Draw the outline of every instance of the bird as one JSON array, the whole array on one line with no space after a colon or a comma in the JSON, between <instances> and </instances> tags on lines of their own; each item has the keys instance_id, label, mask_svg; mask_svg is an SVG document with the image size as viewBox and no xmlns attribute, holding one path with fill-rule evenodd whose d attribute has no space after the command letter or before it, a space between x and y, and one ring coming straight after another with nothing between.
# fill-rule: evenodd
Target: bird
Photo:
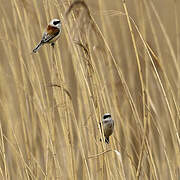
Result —
<instances>
[{"instance_id":1,"label":"bird","mask_svg":"<svg viewBox=\"0 0 180 180\"><path fill-rule=\"evenodd\" d=\"M58 19L54 19L52 20L51 20L43 34L42 39L39 43L33 50L34 53L36 53L42 45L47 44L45 43L50 43L53 48L55 44L55 41L59 38L61 31L61 21Z\"/></svg>"},{"instance_id":2,"label":"bird","mask_svg":"<svg viewBox=\"0 0 180 180\"><path fill-rule=\"evenodd\" d=\"M101 132L102 132L101 124L102 123L103 127L104 135L105 139L105 143L108 144L109 144L109 136L111 136L114 130L114 119L113 121L110 113L105 113L102 118L102 121L101 123L98 124L100 124ZM100 140L101 142L101 139Z\"/></svg>"}]
</instances>

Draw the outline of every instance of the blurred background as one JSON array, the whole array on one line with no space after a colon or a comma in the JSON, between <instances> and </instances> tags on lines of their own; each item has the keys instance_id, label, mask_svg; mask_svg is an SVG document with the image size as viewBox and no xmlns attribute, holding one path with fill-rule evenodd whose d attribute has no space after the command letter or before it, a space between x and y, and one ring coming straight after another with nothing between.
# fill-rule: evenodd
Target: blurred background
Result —
<instances>
[{"instance_id":1,"label":"blurred background","mask_svg":"<svg viewBox=\"0 0 180 180\"><path fill-rule=\"evenodd\" d=\"M160 179L167 180L171 179L176 180L180 179L180 49L180 1L174 0L133 0L119 1L87 0L83 1L43 0L39 1L17 0L9 1L1 0L0 35L0 160L0 179L98 179L136 179L149 180ZM49 45L45 45L35 54L31 53L33 49L39 42L48 23L55 18L62 20L62 33L54 48ZM110 138L110 145L100 141L101 133L98 125L105 112L110 112L115 123L114 133Z\"/></svg>"}]
</instances>

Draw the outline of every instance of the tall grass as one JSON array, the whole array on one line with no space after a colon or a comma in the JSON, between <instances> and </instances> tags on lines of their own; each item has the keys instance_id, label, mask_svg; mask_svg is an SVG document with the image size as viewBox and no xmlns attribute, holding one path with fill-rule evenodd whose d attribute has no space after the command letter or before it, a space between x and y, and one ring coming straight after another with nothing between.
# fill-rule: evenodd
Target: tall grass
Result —
<instances>
[{"instance_id":1,"label":"tall grass","mask_svg":"<svg viewBox=\"0 0 180 180\"><path fill-rule=\"evenodd\" d=\"M8 1L2 0L1 6L0 51L1 62L0 69L0 157L0 179L117 179L140 179L144 180L159 179L180 179L180 78L179 21L179 1L167 1L113 1L67 1L56 0L30 1ZM52 18L59 18L62 22L62 33L53 50L49 45L44 45L35 55L31 51L40 40L43 30ZM108 145L98 140L103 136L98 125L102 116L106 112L111 113L115 123L115 129Z\"/></svg>"}]
</instances>

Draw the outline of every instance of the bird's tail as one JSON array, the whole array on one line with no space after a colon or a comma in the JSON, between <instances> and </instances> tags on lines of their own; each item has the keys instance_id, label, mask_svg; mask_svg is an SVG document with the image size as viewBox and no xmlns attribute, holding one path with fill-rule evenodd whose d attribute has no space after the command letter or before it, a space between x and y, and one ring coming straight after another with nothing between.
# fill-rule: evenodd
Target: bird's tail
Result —
<instances>
[{"instance_id":1,"label":"bird's tail","mask_svg":"<svg viewBox=\"0 0 180 180\"><path fill-rule=\"evenodd\" d=\"M33 50L34 53L36 53L43 44L42 40Z\"/></svg>"}]
</instances>

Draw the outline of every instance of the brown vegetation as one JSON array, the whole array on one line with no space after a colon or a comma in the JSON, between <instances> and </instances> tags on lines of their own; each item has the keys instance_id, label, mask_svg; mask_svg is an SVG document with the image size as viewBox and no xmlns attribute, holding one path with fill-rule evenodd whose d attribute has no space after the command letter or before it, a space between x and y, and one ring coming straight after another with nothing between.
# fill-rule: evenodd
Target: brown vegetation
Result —
<instances>
[{"instance_id":1,"label":"brown vegetation","mask_svg":"<svg viewBox=\"0 0 180 180\"><path fill-rule=\"evenodd\" d=\"M180 39L180 1L163 0L141 0L113 1L93 0L81 1L43 0L39 1L35 0L15 0L11 1L1 0L0 57L1 62L0 71L0 179L74 179L78 180L93 179L101 180L108 179L131 179L152 180L156 179L171 180L180 179ZM43 30L52 18L59 18L62 22L62 33L60 39L56 42L54 50L50 45L44 45L35 55L31 51L40 40ZM102 135L98 125L102 115L107 112L111 113L115 123L114 133L110 138L110 145L98 141Z\"/></svg>"}]
</instances>

